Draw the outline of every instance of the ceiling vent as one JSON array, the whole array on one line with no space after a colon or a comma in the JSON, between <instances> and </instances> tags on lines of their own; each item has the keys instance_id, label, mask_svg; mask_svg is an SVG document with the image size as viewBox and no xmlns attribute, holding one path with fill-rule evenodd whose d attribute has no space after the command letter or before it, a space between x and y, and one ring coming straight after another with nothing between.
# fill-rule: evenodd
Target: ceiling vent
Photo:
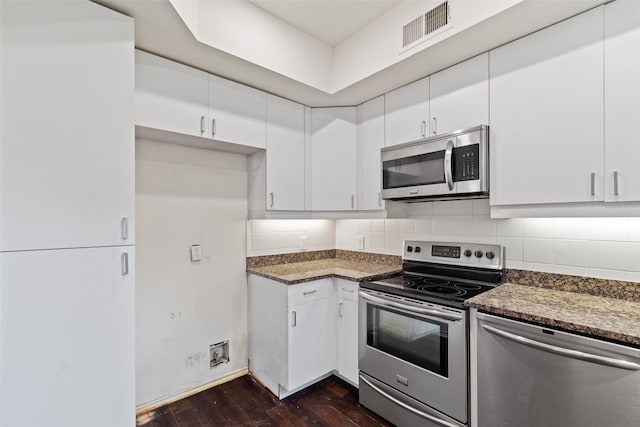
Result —
<instances>
[{"instance_id":1,"label":"ceiling vent","mask_svg":"<svg viewBox=\"0 0 640 427\"><path fill-rule=\"evenodd\" d=\"M452 26L450 8L447 0L427 12L417 17L403 27L402 51L409 49L433 37Z\"/></svg>"}]
</instances>

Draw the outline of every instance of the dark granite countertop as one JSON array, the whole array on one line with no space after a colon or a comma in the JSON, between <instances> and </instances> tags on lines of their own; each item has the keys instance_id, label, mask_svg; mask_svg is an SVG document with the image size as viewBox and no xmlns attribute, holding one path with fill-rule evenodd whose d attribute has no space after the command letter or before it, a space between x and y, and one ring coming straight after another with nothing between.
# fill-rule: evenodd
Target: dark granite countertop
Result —
<instances>
[{"instance_id":1,"label":"dark granite countertop","mask_svg":"<svg viewBox=\"0 0 640 427\"><path fill-rule=\"evenodd\" d=\"M537 286L529 286L518 284L507 283L466 301L465 305L488 313L531 322L550 327L606 339L640 348L640 302L545 288Z\"/></svg>"},{"instance_id":2,"label":"dark granite countertop","mask_svg":"<svg viewBox=\"0 0 640 427\"><path fill-rule=\"evenodd\" d=\"M293 284L330 277L336 277L356 281L368 280L388 276L400 272L402 268L401 265L389 265L351 260L339 258L328 258L319 260L307 261L248 268L247 272L288 284Z\"/></svg>"}]
</instances>

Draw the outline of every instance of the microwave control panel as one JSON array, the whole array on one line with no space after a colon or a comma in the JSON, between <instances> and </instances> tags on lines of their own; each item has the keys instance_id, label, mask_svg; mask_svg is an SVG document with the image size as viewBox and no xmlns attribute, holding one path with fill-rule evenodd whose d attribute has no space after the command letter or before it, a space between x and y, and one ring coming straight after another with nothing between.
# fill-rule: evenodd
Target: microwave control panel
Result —
<instances>
[{"instance_id":1,"label":"microwave control panel","mask_svg":"<svg viewBox=\"0 0 640 427\"><path fill-rule=\"evenodd\" d=\"M479 180L479 144L474 144L453 149L453 180L456 182L474 180Z\"/></svg>"}]
</instances>

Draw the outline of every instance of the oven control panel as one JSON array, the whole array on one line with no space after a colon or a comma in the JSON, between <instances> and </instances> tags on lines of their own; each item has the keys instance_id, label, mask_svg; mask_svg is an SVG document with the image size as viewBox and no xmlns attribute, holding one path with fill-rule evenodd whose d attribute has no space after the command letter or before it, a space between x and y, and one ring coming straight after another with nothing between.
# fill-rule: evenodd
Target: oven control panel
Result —
<instances>
[{"instance_id":1,"label":"oven control panel","mask_svg":"<svg viewBox=\"0 0 640 427\"><path fill-rule=\"evenodd\" d=\"M494 245L471 243L452 243L438 242L405 240L404 247L403 260L429 262L443 264L452 264L486 268L503 269L504 248L500 245Z\"/></svg>"}]
</instances>

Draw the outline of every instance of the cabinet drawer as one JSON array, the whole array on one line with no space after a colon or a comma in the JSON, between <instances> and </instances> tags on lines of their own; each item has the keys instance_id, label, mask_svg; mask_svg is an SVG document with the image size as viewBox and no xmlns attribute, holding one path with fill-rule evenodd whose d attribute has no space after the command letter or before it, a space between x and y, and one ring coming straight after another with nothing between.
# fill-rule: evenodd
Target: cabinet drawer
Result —
<instances>
[{"instance_id":1,"label":"cabinet drawer","mask_svg":"<svg viewBox=\"0 0 640 427\"><path fill-rule=\"evenodd\" d=\"M358 291L359 287L358 283L355 282L351 283L339 284L339 301L351 301L357 303L358 301Z\"/></svg>"},{"instance_id":2,"label":"cabinet drawer","mask_svg":"<svg viewBox=\"0 0 640 427\"><path fill-rule=\"evenodd\" d=\"M328 297L327 280L318 280L316 281L290 286L288 290L288 306L292 306L303 303L313 301Z\"/></svg>"}]
</instances>

